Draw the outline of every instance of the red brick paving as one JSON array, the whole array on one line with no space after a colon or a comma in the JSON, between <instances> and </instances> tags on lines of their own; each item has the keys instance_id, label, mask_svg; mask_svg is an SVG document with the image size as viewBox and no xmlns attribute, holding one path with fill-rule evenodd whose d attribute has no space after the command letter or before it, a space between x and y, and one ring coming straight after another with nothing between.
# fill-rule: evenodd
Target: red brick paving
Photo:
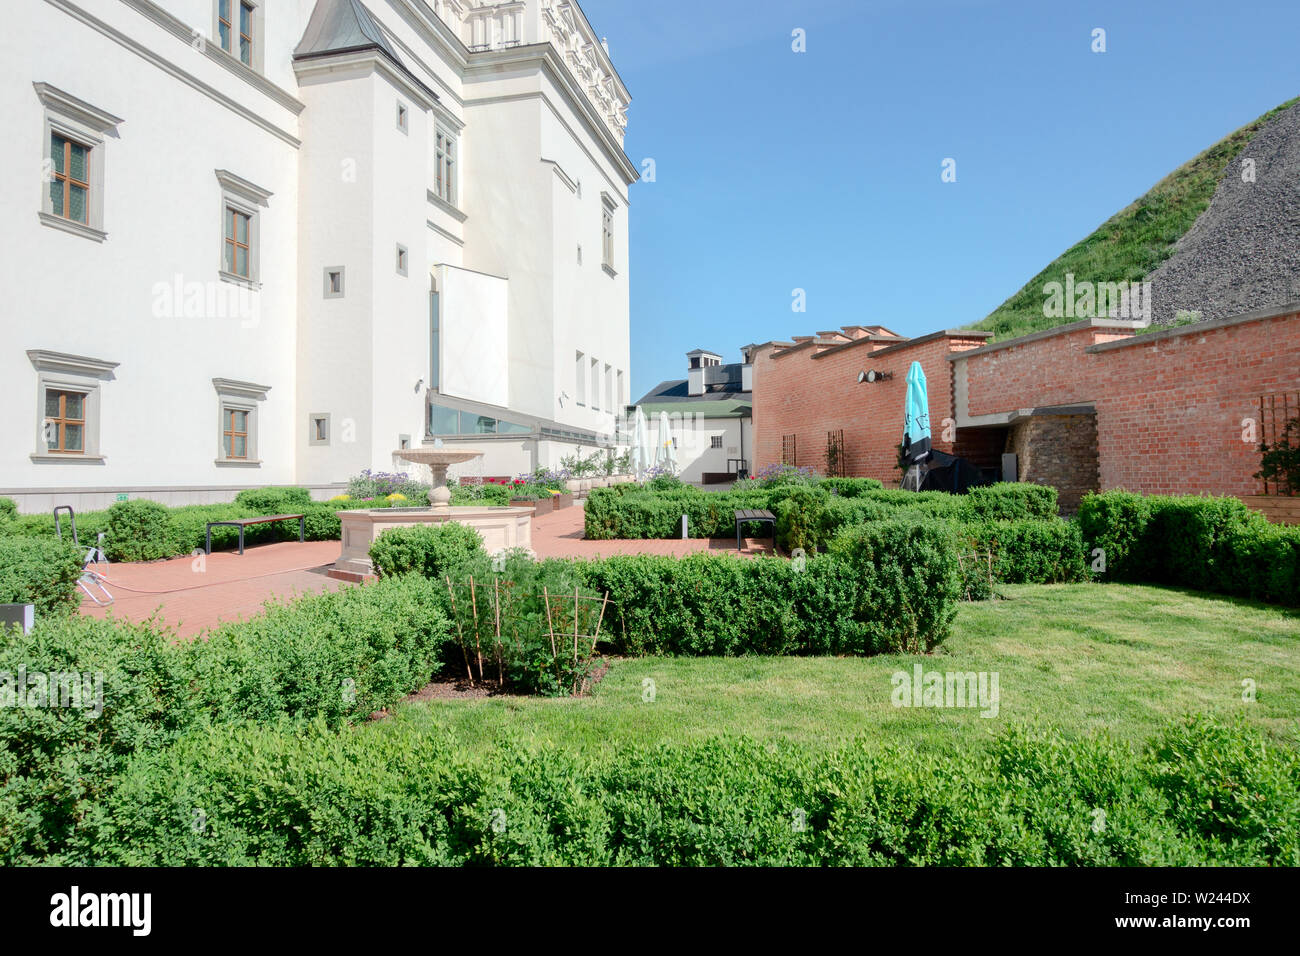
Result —
<instances>
[{"instance_id":1,"label":"red brick paving","mask_svg":"<svg viewBox=\"0 0 1300 956\"><path fill-rule=\"evenodd\" d=\"M269 599L336 589L347 585L326 575L341 551L340 541L288 542L248 547L243 557L234 552L220 552L200 558L184 557L158 562L99 566L116 601L111 607L99 608L83 597L81 612L96 617L108 616L138 622L155 616L182 637L191 637L217 624L255 616ZM698 539L588 541L583 539L583 507L575 505L532 520L532 544L538 558L563 557L586 558L624 554L684 555L706 551L736 553L734 538ZM745 539L744 556L771 552L771 539Z\"/></svg>"},{"instance_id":2,"label":"red brick paving","mask_svg":"<svg viewBox=\"0 0 1300 956\"><path fill-rule=\"evenodd\" d=\"M248 547L243 557L234 552L218 552L201 558L185 557L156 562L99 566L108 579L107 587L116 602L108 608L97 607L83 596L81 612L96 617L110 616L140 622L159 612L157 617L183 637L190 637L218 623L255 616L268 599L337 589L341 584L324 575L342 551L340 541L306 542L286 542Z\"/></svg>"}]
</instances>

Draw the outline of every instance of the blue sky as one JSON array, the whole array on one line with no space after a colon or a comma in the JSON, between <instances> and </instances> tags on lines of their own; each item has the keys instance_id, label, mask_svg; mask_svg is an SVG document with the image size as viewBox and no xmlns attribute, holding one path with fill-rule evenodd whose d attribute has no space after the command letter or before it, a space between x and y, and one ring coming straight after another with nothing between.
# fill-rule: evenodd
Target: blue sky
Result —
<instances>
[{"instance_id":1,"label":"blue sky","mask_svg":"<svg viewBox=\"0 0 1300 956\"><path fill-rule=\"evenodd\" d=\"M625 150L636 164L653 157L657 181L636 184L631 191L632 399L664 379L684 377L685 351L704 346L735 362L740 345L859 323L879 323L909 336L979 320L1059 254L1176 167L1233 130L1300 92L1300 2L1283 0L1234 4L1216 0L662 0L581 0L633 96ZM1092 30L1105 28L1107 52L1092 53ZM957 182L941 182L941 163L955 158ZM791 311L794 288L806 289L807 312ZM793 53L791 33L806 30L807 53Z\"/></svg>"}]
</instances>

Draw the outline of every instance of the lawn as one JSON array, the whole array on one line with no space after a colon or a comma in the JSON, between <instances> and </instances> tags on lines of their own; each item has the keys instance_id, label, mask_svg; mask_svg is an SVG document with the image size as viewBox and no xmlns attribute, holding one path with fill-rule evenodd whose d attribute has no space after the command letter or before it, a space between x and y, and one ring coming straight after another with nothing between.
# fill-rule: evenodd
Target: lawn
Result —
<instances>
[{"instance_id":1,"label":"lawn","mask_svg":"<svg viewBox=\"0 0 1300 956\"><path fill-rule=\"evenodd\" d=\"M1149 738L1166 718L1187 712L1241 713L1278 743L1298 744L1300 731L1300 612L1240 600L1147 586L1078 584L1003 586L1004 599L961 606L954 634L932 657L892 655L869 658L660 658L617 660L591 697L573 700L503 697L473 700L438 700L400 705L391 720L453 729L463 741L487 741L506 729L514 736L591 751L614 751L632 742L685 742L725 733L824 746L864 733L881 744L898 743L929 751L978 747L1012 721L1039 720L1057 725L1073 736L1103 728L1134 743ZM900 670L910 674L917 662L927 671L998 672L1000 700L996 717L980 717L980 710L894 707L891 675ZM1255 701L1243 701L1243 680L1254 681Z\"/></svg>"}]
</instances>

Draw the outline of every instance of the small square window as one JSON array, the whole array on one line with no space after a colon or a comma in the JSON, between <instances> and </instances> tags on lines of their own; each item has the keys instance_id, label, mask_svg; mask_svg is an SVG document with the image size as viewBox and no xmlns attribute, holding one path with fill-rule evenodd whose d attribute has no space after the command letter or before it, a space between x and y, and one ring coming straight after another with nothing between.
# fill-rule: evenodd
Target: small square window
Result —
<instances>
[{"instance_id":1,"label":"small square window","mask_svg":"<svg viewBox=\"0 0 1300 956\"><path fill-rule=\"evenodd\" d=\"M403 276L407 276L409 271L408 266L408 249L404 246L398 245L396 249L396 269L397 273Z\"/></svg>"},{"instance_id":2,"label":"small square window","mask_svg":"<svg viewBox=\"0 0 1300 956\"><path fill-rule=\"evenodd\" d=\"M324 298L340 298L344 296L345 284L345 269L341 267L327 267L324 271Z\"/></svg>"},{"instance_id":3,"label":"small square window","mask_svg":"<svg viewBox=\"0 0 1300 956\"><path fill-rule=\"evenodd\" d=\"M583 260L583 249L581 243L577 247L577 264L582 266Z\"/></svg>"},{"instance_id":4,"label":"small square window","mask_svg":"<svg viewBox=\"0 0 1300 956\"><path fill-rule=\"evenodd\" d=\"M716 449L722 448L722 436L714 435L716 436L711 436L711 448Z\"/></svg>"},{"instance_id":5,"label":"small square window","mask_svg":"<svg viewBox=\"0 0 1300 956\"><path fill-rule=\"evenodd\" d=\"M405 134L409 132L409 110L405 105L399 102L397 105L396 122L398 130Z\"/></svg>"},{"instance_id":6,"label":"small square window","mask_svg":"<svg viewBox=\"0 0 1300 956\"><path fill-rule=\"evenodd\" d=\"M309 418L309 445L316 446L328 445L330 441L330 416L326 413L313 413Z\"/></svg>"}]
</instances>

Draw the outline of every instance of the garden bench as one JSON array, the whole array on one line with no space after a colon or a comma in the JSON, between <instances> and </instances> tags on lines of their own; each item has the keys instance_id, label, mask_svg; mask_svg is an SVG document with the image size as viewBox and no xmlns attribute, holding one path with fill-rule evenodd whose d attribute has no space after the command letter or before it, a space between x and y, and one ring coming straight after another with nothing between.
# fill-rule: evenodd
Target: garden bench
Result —
<instances>
[{"instance_id":1,"label":"garden bench","mask_svg":"<svg viewBox=\"0 0 1300 956\"><path fill-rule=\"evenodd\" d=\"M278 515L208 522L206 528L206 537L205 554L211 554L212 528L221 526L236 527L239 533L239 554L243 556L245 548L245 530L248 526L290 520L298 520L300 525L299 542L305 542L305 514L282 514Z\"/></svg>"},{"instance_id":2,"label":"garden bench","mask_svg":"<svg viewBox=\"0 0 1300 956\"><path fill-rule=\"evenodd\" d=\"M735 509L737 550L742 550L742 542L741 533L742 525L747 522L766 522L772 526L773 538L775 538L775 516L769 510L745 509Z\"/></svg>"}]
</instances>

